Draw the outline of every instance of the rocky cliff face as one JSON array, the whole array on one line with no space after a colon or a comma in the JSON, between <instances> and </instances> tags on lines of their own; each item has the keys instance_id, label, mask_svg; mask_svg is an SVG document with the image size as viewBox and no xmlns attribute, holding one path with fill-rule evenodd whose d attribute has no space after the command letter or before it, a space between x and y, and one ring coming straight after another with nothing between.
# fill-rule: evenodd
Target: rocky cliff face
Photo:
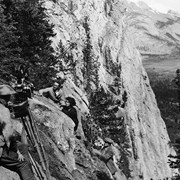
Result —
<instances>
[{"instance_id":1,"label":"rocky cliff face","mask_svg":"<svg viewBox=\"0 0 180 180\"><path fill-rule=\"evenodd\" d=\"M124 105L123 109L127 117L121 129L114 129L121 135L116 143L116 149L120 157L116 159L119 173L116 179L130 179L137 180L142 179L146 180L151 179L155 180L169 178L173 175L168 163L168 156L171 152L169 145L169 139L166 128L159 111L146 73L142 65L140 53L136 50L131 32L126 25L123 20L125 16L126 2L118 0L110 1L112 0L62 0L50 1L46 0L45 3L50 22L56 25L54 29L57 34L53 41L53 46L59 54L59 68L63 69L67 80L64 87L65 96L72 96L76 98L77 105L82 113L82 121L85 121L85 115L89 113L89 109L90 93L102 86L105 92L110 93L114 102L118 100ZM72 131L73 125L72 121L63 114L56 105L36 97L31 102L31 109L42 132L42 137L50 161L50 170L53 177L57 179L82 179L105 180L110 176L106 165L97 157L91 153L91 147L88 148L81 126L78 131L82 139L75 138ZM121 156L120 149L127 153L126 156L127 163L122 166L123 162ZM118 87L114 84L118 78ZM119 117L119 109L115 115ZM101 136L106 138L106 133ZM120 134L123 130L124 134Z\"/></svg>"},{"instance_id":2,"label":"rocky cliff face","mask_svg":"<svg viewBox=\"0 0 180 180\"><path fill-rule=\"evenodd\" d=\"M132 39L131 32L123 21L125 10L127 3L123 1L58 1L54 4L53 2L46 2L46 4L51 10L50 20L56 24L57 37L54 41L54 47L60 39L63 41L64 46L68 46L68 41L77 43L76 49L73 49L73 60L76 61L76 76L77 80L76 85L87 91L87 80L92 82L90 83L92 90L95 84L92 79L88 79L85 73L84 75L82 70L88 71L88 68L84 67L86 55L83 50L87 47L87 42L91 43L91 59L97 60L99 64L98 74L99 76L99 85L102 85L106 90L113 83L113 79L117 76L120 77L122 85L121 88L121 92L117 97L122 100L122 94L126 91L127 95L126 110L128 115L127 126L132 153L130 160L133 179L139 179L140 175L146 179L160 179L171 176L171 171L168 166L167 161L167 155L170 153L169 140L164 122L161 118L153 93L149 84L148 78L142 66L139 54L134 47L134 43Z\"/></svg>"}]
</instances>

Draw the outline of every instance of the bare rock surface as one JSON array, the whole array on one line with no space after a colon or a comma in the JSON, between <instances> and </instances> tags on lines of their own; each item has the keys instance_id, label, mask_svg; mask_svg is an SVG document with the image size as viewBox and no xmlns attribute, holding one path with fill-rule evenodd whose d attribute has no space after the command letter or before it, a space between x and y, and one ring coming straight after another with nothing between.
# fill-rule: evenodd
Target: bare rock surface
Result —
<instances>
[{"instance_id":1,"label":"bare rock surface","mask_svg":"<svg viewBox=\"0 0 180 180\"><path fill-rule=\"evenodd\" d=\"M66 52L72 52L73 61L77 65L66 72L66 83L64 88L65 96L71 96L75 97L79 110L82 111L82 115L89 113L88 90L96 90L96 86L102 87L106 91L112 93L114 100L120 100L126 104L124 110L127 116L124 126L126 133L126 139L129 146L123 149L129 152L127 156L128 161L129 177L119 167L119 179L130 179L137 180L142 179L149 180L147 179L161 180L172 177L172 171L169 167L168 160L168 155L173 151L169 146L169 139L164 121L161 117L153 92L150 86L148 77L143 67L140 54L135 47L132 31L128 28L124 22L124 11L127 6L126 1L117 0L113 1L109 0L60 0L54 1L46 0L44 4L47 8L47 12L49 15L49 19L55 26L54 30L57 34L53 41L53 47L57 49L60 39L65 49L69 49L69 42L76 43L76 47ZM48 153L51 174L55 179L80 180L105 180L111 177L105 163L91 153L91 149L84 139L76 139L73 132L74 122L60 111L59 107L45 98L39 97L34 97L30 102L30 107L36 120L37 125L40 130L46 152ZM87 43L91 44L90 55L97 64L92 68L94 73L98 74L98 81L94 81L96 77L89 72L90 68L85 65L85 59L86 55L84 49L87 53ZM121 84L119 88L120 92L112 89L115 77L120 78ZM63 62L64 68L69 68L69 63ZM13 180L7 177L3 180ZM83 134L82 127L81 134Z\"/></svg>"}]
</instances>

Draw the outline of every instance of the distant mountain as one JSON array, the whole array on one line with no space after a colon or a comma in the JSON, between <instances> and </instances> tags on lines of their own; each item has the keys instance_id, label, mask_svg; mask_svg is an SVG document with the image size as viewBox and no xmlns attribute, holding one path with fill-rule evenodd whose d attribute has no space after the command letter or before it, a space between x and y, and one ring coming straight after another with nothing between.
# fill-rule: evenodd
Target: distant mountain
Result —
<instances>
[{"instance_id":1,"label":"distant mountain","mask_svg":"<svg viewBox=\"0 0 180 180\"><path fill-rule=\"evenodd\" d=\"M133 35L136 46L136 47L140 50L141 54L152 54L150 55L156 54L158 55L177 54L179 53L180 45L180 14L171 10L169 10L166 14L158 12L159 11L154 10L145 3L141 1L137 3L131 2L128 3L128 10L124 19L125 24L126 24Z\"/></svg>"}]
</instances>

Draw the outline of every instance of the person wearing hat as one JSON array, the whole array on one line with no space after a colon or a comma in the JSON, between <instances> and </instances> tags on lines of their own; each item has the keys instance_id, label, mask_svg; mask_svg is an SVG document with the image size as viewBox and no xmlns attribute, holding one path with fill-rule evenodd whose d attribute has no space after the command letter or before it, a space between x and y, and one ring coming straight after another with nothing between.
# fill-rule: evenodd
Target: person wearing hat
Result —
<instances>
[{"instance_id":1,"label":"person wearing hat","mask_svg":"<svg viewBox=\"0 0 180 180\"><path fill-rule=\"evenodd\" d=\"M56 103L60 102L61 99L62 101L63 95L63 90L62 92L63 84L65 82L57 83L59 82L54 82L53 86L52 87L44 88L46 89L41 89L39 90L39 94L51 99L52 100Z\"/></svg>"},{"instance_id":2,"label":"person wearing hat","mask_svg":"<svg viewBox=\"0 0 180 180\"><path fill-rule=\"evenodd\" d=\"M16 135L13 125L13 121L12 121L9 109L7 108L9 100L10 100L10 96L15 94L16 93L10 86L6 85L0 85L0 97L3 101L0 102L0 165L10 170L17 172L19 175L21 180L35 180L35 178L30 164L28 160L26 159L21 150L19 150L15 136L16 136L15 133ZM25 147L24 144L22 149L23 151Z\"/></svg>"},{"instance_id":3,"label":"person wearing hat","mask_svg":"<svg viewBox=\"0 0 180 180\"><path fill-rule=\"evenodd\" d=\"M61 106L62 112L63 112L72 119L75 124L74 130L76 133L76 131L78 127L78 122L77 111L75 107L76 105L75 99L71 97L67 97L65 100L65 104L67 105Z\"/></svg>"},{"instance_id":4,"label":"person wearing hat","mask_svg":"<svg viewBox=\"0 0 180 180\"><path fill-rule=\"evenodd\" d=\"M9 104L11 104L11 97L16 94L15 90L11 87L9 85L3 84L4 85L0 85L0 103L7 107L8 107Z\"/></svg>"},{"instance_id":5,"label":"person wearing hat","mask_svg":"<svg viewBox=\"0 0 180 180\"><path fill-rule=\"evenodd\" d=\"M115 164L114 159L115 155L114 148L114 142L113 140L109 138L105 138L104 140L104 144L102 148L100 149L102 150L93 149L93 153L99 157L106 165L109 171L111 179L115 179L113 178L115 174L118 170L117 166Z\"/></svg>"}]
</instances>

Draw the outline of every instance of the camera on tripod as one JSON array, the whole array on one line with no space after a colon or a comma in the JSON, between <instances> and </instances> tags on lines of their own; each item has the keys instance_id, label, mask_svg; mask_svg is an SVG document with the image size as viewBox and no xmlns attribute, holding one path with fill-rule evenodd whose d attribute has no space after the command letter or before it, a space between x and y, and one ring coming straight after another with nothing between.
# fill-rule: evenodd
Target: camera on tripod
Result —
<instances>
[{"instance_id":1,"label":"camera on tripod","mask_svg":"<svg viewBox=\"0 0 180 180\"><path fill-rule=\"evenodd\" d=\"M15 103L21 103L28 100L28 98L31 98L32 96L32 91L31 87L28 86L30 85L22 84L16 84L14 88L16 92L15 99Z\"/></svg>"},{"instance_id":2,"label":"camera on tripod","mask_svg":"<svg viewBox=\"0 0 180 180\"><path fill-rule=\"evenodd\" d=\"M24 83L22 84L16 84L14 87L15 92L16 90L16 94L14 96L14 103L13 107L14 111L14 114L16 118L26 116L28 114L28 110L27 110L29 105L28 102L28 98L31 98L32 96L33 87L32 83Z\"/></svg>"}]
</instances>

